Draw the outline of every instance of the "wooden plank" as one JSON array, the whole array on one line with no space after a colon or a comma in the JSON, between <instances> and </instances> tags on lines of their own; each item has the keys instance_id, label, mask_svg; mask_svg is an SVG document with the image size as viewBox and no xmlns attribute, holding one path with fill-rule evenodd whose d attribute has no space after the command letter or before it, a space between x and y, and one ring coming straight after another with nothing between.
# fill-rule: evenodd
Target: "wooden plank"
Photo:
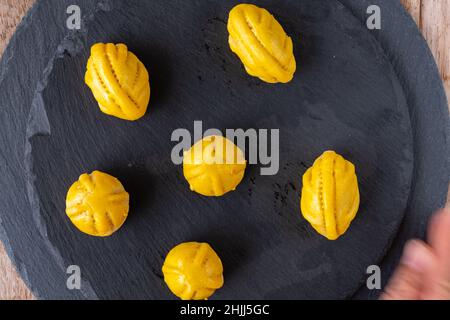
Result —
<instances>
[{"instance_id":1,"label":"wooden plank","mask_svg":"<svg viewBox=\"0 0 450 320\"><path fill-rule=\"evenodd\" d=\"M26 286L16 271L4 249L3 244L0 244L0 299L4 300L5 299L13 300L20 299L31 299L34 297L30 291Z\"/></svg>"},{"instance_id":2,"label":"wooden plank","mask_svg":"<svg viewBox=\"0 0 450 320\"><path fill-rule=\"evenodd\" d=\"M422 32L428 43L433 53L438 65L446 89L447 97L450 97L450 1L436 0L427 0L421 2L421 26Z\"/></svg>"},{"instance_id":3,"label":"wooden plank","mask_svg":"<svg viewBox=\"0 0 450 320\"><path fill-rule=\"evenodd\" d=\"M421 13L421 4L422 0L401 0L402 3L406 9L411 15L418 25L420 25Z\"/></svg>"},{"instance_id":4,"label":"wooden plank","mask_svg":"<svg viewBox=\"0 0 450 320\"><path fill-rule=\"evenodd\" d=\"M10 38L14 32L18 23L19 23L24 15L36 0L0 0L0 57L5 49Z\"/></svg>"}]
</instances>

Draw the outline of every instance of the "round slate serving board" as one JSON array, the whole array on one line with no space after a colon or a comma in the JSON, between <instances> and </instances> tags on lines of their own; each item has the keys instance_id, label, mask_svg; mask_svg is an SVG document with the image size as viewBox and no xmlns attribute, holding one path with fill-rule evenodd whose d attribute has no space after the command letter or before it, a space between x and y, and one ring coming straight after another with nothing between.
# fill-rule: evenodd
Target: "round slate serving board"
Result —
<instances>
[{"instance_id":1,"label":"round slate serving board","mask_svg":"<svg viewBox=\"0 0 450 320\"><path fill-rule=\"evenodd\" d=\"M382 263L383 281L390 275L404 240L412 236L422 236L429 214L444 203L448 184L448 112L443 88L431 54L411 19L396 1L257 1L275 15L293 39L298 70L293 81L285 85L268 85L248 76L237 58L230 52L227 42L226 18L235 1L70 1L38 1L24 20L3 57L0 76L2 193L0 197L1 236L13 261L32 290L39 298L112 298L169 299L173 297L162 280L161 267L165 255L176 244L186 241L206 241L215 248L224 263L225 286L214 295L213 299L320 298L376 297L378 293L364 288L367 266ZM195 120L202 120L204 128L280 129L280 165L278 175L261 177L258 165L249 166L244 179L235 192L220 198L206 198L191 192L182 175L182 168L171 163L172 131L183 127L192 132ZM332 243L316 233L299 214L300 178L317 156L327 149L334 149L356 165L361 191L361 208L348 233ZM127 122L101 114L83 79L90 46L96 42L124 42L138 55L150 71L152 95L147 115L137 122ZM81 173L98 169L119 177L131 196L131 211L126 224L113 236L103 239L89 237L76 230L64 214L66 190ZM81 7L84 17L81 31L71 32L66 29L66 7L76 3ZM366 7L377 3L382 11L382 30L372 32L365 27ZM80 265L83 281L81 290L68 290L66 268L70 265Z\"/></svg>"}]
</instances>

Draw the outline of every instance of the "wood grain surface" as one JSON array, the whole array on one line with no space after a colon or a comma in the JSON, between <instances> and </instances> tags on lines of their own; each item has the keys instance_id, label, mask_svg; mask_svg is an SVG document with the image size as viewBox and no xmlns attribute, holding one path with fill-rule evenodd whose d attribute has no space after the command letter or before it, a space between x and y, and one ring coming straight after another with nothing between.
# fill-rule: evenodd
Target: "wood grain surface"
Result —
<instances>
[{"instance_id":1,"label":"wood grain surface","mask_svg":"<svg viewBox=\"0 0 450 320\"><path fill-rule=\"evenodd\" d=\"M400 0L411 14L422 31L432 50L438 64L445 86L448 97L450 94L450 1L444 0ZM4 249L2 244L0 244L0 299L33 299L33 296L21 279L12 265ZM2 54L17 25L35 0L0 0L0 55Z\"/></svg>"}]
</instances>

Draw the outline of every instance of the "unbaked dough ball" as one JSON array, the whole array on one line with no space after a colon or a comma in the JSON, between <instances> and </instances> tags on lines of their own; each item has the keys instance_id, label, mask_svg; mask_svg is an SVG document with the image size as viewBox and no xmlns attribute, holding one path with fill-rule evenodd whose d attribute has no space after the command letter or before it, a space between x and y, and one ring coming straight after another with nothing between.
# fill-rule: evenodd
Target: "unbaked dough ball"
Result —
<instances>
[{"instance_id":1,"label":"unbaked dough ball","mask_svg":"<svg viewBox=\"0 0 450 320\"><path fill-rule=\"evenodd\" d=\"M319 233L330 240L334 240L346 232L355 217L359 207L360 198L357 178L354 165L333 151L327 151L316 159L312 167L307 170L303 177L303 183L301 199L301 211L305 219L310 222L313 228Z\"/></svg>"},{"instance_id":2,"label":"unbaked dough ball","mask_svg":"<svg viewBox=\"0 0 450 320\"><path fill-rule=\"evenodd\" d=\"M292 80L296 69L296 61L293 52L293 43L290 37L286 33L283 28L270 12L264 9L251 4L239 4L231 10L228 21L229 41L230 48L241 60L248 74L257 77L266 82L271 83L286 83Z\"/></svg>"},{"instance_id":3,"label":"unbaked dough ball","mask_svg":"<svg viewBox=\"0 0 450 320\"><path fill-rule=\"evenodd\" d=\"M221 196L230 191L234 191L243 178L246 166L246 161L243 152L231 141L221 136L208 136L194 144L189 150L184 153L183 164L183 172L186 179L190 186L191 190L206 196Z\"/></svg>"},{"instance_id":4,"label":"unbaked dough ball","mask_svg":"<svg viewBox=\"0 0 450 320\"><path fill-rule=\"evenodd\" d=\"M89 235L103 237L111 235L121 227L125 221L127 217L129 209L129 195L125 190L119 180L112 176L99 171L95 171L90 174L82 174L79 178L70 188L67 194L66 201L66 214L74 225L81 231Z\"/></svg>"},{"instance_id":5,"label":"unbaked dough ball","mask_svg":"<svg viewBox=\"0 0 450 320\"><path fill-rule=\"evenodd\" d=\"M164 279L169 288L175 295L183 300L203 300L209 298L215 291L223 286L223 267L220 259L216 253L208 243L187 242L176 246L169 252L164 262L162 269L164 275Z\"/></svg>"},{"instance_id":6,"label":"unbaked dough ball","mask_svg":"<svg viewBox=\"0 0 450 320\"><path fill-rule=\"evenodd\" d=\"M146 68L143 64L132 52L128 51L127 46L123 44L101 43L97 43L91 47L91 55L88 61L85 82L90 88L103 113L127 120L136 120L142 117L146 112L150 97L150 92L149 75Z\"/></svg>"}]
</instances>

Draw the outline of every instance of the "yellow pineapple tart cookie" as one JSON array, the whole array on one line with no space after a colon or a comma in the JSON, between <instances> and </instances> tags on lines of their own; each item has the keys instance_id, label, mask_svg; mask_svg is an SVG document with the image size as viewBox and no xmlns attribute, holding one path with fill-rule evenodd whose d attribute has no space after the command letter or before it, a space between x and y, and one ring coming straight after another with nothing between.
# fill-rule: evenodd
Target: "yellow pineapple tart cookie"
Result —
<instances>
[{"instance_id":1,"label":"yellow pineapple tart cookie","mask_svg":"<svg viewBox=\"0 0 450 320\"><path fill-rule=\"evenodd\" d=\"M82 174L79 178L70 188L67 194L66 201L66 214L74 225L81 231L89 235L103 237L111 235L121 227L125 221L127 217L129 209L129 195L125 190L119 180L112 176L97 170L90 174Z\"/></svg>"},{"instance_id":2,"label":"yellow pineapple tart cookie","mask_svg":"<svg viewBox=\"0 0 450 320\"><path fill-rule=\"evenodd\" d=\"M271 83L286 83L291 81L296 70L296 61L293 52L293 44L292 40L285 32L283 28L270 12L264 9L251 4L239 4L230 11L228 22L229 44L231 49L241 60L248 74L257 77L266 82Z\"/></svg>"},{"instance_id":3,"label":"yellow pineapple tart cookie","mask_svg":"<svg viewBox=\"0 0 450 320\"><path fill-rule=\"evenodd\" d=\"M91 55L87 64L87 70L85 76L85 82L90 88L102 111L106 114L126 120L136 120L142 117L146 112L150 97L150 92L149 75L144 65L132 52L128 51L127 46L123 44L101 43L97 43L91 47Z\"/></svg>"},{"instance_id":4,"label":"yellow pineapple tart cookie","mask_svg":"<svg viewBox=\"0 0 450 320\"><path fill-rule=\"evenodd\" d=\"M243 178L246 166L246 161L243 152L231 141L221 136L207 136L192 146L189 150L184 152L183 165L183 172L186 179L190 186L191 190L205 196L221 196L228 192L235 190L237 186Z\"/></svg>"},{"instance_id":5,"label":"yellow pineapple tart cookie","mask_svg":"<svg viewBox=\"0 0 450 320\"><path fill-rule=\"evenodd\" d=\"M223 286L223 268L221 260L209 244L205 243L189 242L180 244L173 248L168 254L164 262L162 269L165 281L171 291L178 297L183 300L204 300L210 297L215 291Z\"/></svg>"},{"instance_id":6,"label":"yellow pineapple tart cookie","mask_svg":"<svg viewBox=\"0 0 450 320\"><path fill-rule=\"evenodd\" d=\"M312 167L307 170L303 177L303 185L301 197L301 211L304 217L312 226L317 232L330 240L334 240L345 233L356 214L358 210L360 198L357 179L354 165L333 151L325 151L314 163Z\"/></svg>"}]
</instances>

